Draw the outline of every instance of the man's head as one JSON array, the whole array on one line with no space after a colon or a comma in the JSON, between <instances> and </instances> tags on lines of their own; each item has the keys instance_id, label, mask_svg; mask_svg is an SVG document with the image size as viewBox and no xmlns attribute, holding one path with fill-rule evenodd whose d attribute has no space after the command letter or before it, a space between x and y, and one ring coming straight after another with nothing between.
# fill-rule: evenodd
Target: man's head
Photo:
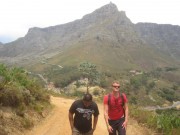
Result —
<instances>
[{"instance_id":1,"label":"man's head","mask_svg":"<svg viewBox=\"0 0 180 135\"><path fill-rule=\"evenodd\" d=\"M92 95L88 93L86 93L85 95L84 93L83 99L83 103L85 106L86 107L90 106L92 102Z\"/></svg>"},{"instance_id":2,"label":"man's head","mask_svg":"<svg viewBox=\"0 0 180 135\"><path fill-rule=\"evenodd\" d=\"M120 84L118 81L114 81L112 84L112 90L115 91L119 91L120 85Z\"/></svg>"}]
</instances>

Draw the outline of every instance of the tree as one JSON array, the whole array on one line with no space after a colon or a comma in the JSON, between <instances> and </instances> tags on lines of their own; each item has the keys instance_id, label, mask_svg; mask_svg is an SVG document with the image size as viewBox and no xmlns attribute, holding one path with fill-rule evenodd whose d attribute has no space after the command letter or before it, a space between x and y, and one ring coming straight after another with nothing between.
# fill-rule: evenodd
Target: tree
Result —
<instances>
[{"instance_id":1,"label":"tree","mask_svg":"<svg viewBox=\"0 0 180 135\"><path fill-rule=\"evenodd\" d=\"M98 72L96 68L96 65L93 64L89 62L84 62L80 64L79 68L80 72L82 72L83 77L86 78L87 78L88 82L87 80L87 86L86 84L87 88L87 93L89 93L89 85L93 84L97 79L98 75Z\"/></svg>"}]
</instances>

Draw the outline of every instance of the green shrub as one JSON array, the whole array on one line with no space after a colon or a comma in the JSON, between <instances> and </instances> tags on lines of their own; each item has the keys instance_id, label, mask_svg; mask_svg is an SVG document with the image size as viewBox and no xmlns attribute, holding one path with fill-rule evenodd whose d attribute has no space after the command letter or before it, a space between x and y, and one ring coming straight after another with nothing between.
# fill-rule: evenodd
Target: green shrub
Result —
<instances>
[{"instance_id":1,"label":"green shrub","mask_svg":"<svg viewBox=\"0 0 180 135\"><path fill-rule=\"evenodd\" d=\"M162 88L162 90L158 92L159 95L167 100L171 102L174 101L175 101L179 98L177 97L179 96L175 95L175 91L171 89L166 88Z\"/></svg>"},{"instance_id":2,"label":"green shrub","mask_svg":"<svg viewBox=\"0 0 180 135\"><path fill-rule=\"evenodd\" d=\"M83 98L82 97L84 94L84 92L80 91L76 91L72 94L69 95L77 97Z\"/></svg>"},{"instance_id":3,"label":"green shrub","mask_svg":"<svg viewBox=\"0 0 180 135\"><path fill-rule=\"evenodd\" d=\"M75 67L67 66L63 68L58 70L53 70L49 69L45 71L47 73L44 76L48 78L53 82L54 82L55 87L61 87L61 88L65 87L70 84L70 83L74 81L79 80L79 79L81 75L81 74L78 69L77 67Z\"/></svg>"},{"instance_id":4,"label":"green shrub","mask_svg":"<svg viewBox=\"0 0 180 135\"><path fill-rule=\"evenodd\" d=\"M19 116L24 117L25 113L27 108L25 104L22 103L19 107L18 105L18 108L16 110L16 114Z\"/></svg>"},{"instance_id":5,"label":"green shrub","mask_svg":"<svg viewBox=\"0 0 180 135\"><path fill-rule=\"evenodd\" d=\"M136 106L137 102L137 98L133 96L134 97L131 97L129 102L132 104L135 104Z\"/></svg>"},{"instance_id":6,"label":"green shrub","mask_svg":"<svg viewBox=\"0 0 180 135\"><path fill-rule=\"evenodd\" d=\"M29 118L23 118L21 122L24 128L29 129L34 126L34 125L33 121Z\"/></svg>"},{"instance_id":7,"label":"green shrub","mask_svg":"<svg viewBox=\"0 0 180 135\"><path fill-rule=\"evenodd\" d=\"M173 128L174 129L180 128L180 118L177 117L172 115L162 114L158 116L157 119L157 128L162 130L163 133L168 135L172 135Z\"/></svg>"},{"instance_id":8,"label":"green shrub","mask_svg":"<svg viewBox=\"0 0 180 135\"><path fill-rule=\"evenodd\" d=\"M177 134L180 129L180 119L179 115L178 115L171 113L167 113L163 112L163 113L159 111L160 114L157 114L153 112L143 110L138 108L134 106L130 106L130 116L134 117L139 123L143 123L150 127L151 128L155 129L159 132L160 132L165 135L179 135Z\"/></svg>"},{"instance_id":9,"label":"green shrub","mask_svg":"<svg viewBox=\"0 0 180 135\"><path fill-rule=\"evenodd\" d=\"M41 102L41 103L45 102L49 103L50 96L49 98L49 96L43 88L36 80L35 78L31 78L22 68L17 68L15 67L9 68L2 64L0 64L0 75L2 79L1 78L0 85L0 104L4 106L9 106L15 108L19 108L19 114L21 114L22 110L21 110L22 105L28 106L34 104L34 106L37 102Z\"/></svg>"},{"instance_id":10,"label":"green shrub","mask_svg":"<svg viewBox=\"0 0 180 135\"><path fill-rule=\"evenodd\" d=\"M81 85L81 83L77 80L75 84L78 89Z\"/></svg>"},{"instance_id":11,"label":"green shrub","mask_svg":"<svg viewBox=\"0 0 180 135\"><path fill-rule=\"evenodd\" d=\"M23 96L21 91L15 87L7 86L9 87L5 87L5 89L1 90L0 95L0 103L4 106L9 106L16 107L20 105L22 102L23 104Z\"/></svg>"},{"instance_id":12,"label":"green shrub","mask_svg":"<svg viewBox=\"0 0 180 135\"><path fill-rule=\"evenodd\" d=\"M33 107L36 112L41 113L43 111L44 107L42 104L37 103L37 105L36 103Z\"/></svg>"},{"instance_id":13,"label":"green shrub","mask_svg":"<svg viewBox=\"0 0 180 135\"><path fill-rule=\"evenodd\" d=\"M97 96L98 94L99 96L99 91L100 90L96 89L93 91L93 95Z\"/></svg>"}]
</instances>

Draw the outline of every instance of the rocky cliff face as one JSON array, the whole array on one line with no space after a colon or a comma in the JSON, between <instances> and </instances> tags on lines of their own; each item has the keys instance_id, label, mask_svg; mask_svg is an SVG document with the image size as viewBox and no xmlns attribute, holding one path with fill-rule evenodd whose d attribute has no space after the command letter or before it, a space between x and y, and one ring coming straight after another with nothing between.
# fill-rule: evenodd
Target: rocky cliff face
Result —
<instances>
[{"instance_id":1,"label":"rocky cliff face","mask_svg":"<svg viewBox=\"0 0 180 135\"><path fill-rule=\"evenodd\" d=\"M30 28L26 36L15 41L7 44L4 48L0 50L0 57L15 57L19 56L23 57L27 55L35 55L48 52L48 51L53 50L62 49L63 47L64 46L74 44L80 40L92 37L93 36L106 34L107 35L111 35L113 38L112 31L116 36L121 36L125 39L124 31L130 31L127 29L131 29L132 25L133 25L130 20L126 17L125 12L119 12L115 4L109 3L111 4L106 5L90 14L86 15L80 20L76 20L72 22L66 24L54 26L46 28ZM115 29L121 29L121 27L123 27L123 31L121 30L119 31L117 30L114 32ZM121 34L121 35L118 35L117 31ZM94 29L93 31L91 30Z\"/></svg>"},{"instance_id":2,"label":"rocky cliff face","mask_svg":"<svg viewBox=\"0 0 180 135\"><path fill-rule=\"evenodd\" d=\"M145 23L139 23L135 25L137 32L141 39L149 45L154 47L161 51L165 52L166 54L167 52L170 57L173 57L177 59L180 59L180 26L175 26L166 24L160 25L161 24Z\"/></svg>"},{"instance_id":3,"label":"rocky cliff face","mask_svg":"<svg viewBox=\"0 0 180 135\"><path fill-rule=\"evenodd\" d=\"M4 47L3 46L3 43L0 42L0 48Z\"/></svg>"},{"instance_id":4,"label":"rocky cliff face","mask_svg":"<svg viewBox=\"0 0 180 135\"><path fill-rule=\"evenodd\" d=\"M111 47L125 47L128 53L123 55L133 55L129 57L137 57L137 61L139 58L138 53L132 53L133 50L144 51L148 50L147 48L156 52L156 56L159 53L163 53L168 56L179 61L180 57L180 26L165 25L151 24L143 23L133 24L130 20L126 15L124 11L118 11L117 7L112 2L96 10L90 14L85 15L82 19L78 20L65 24L43 28L31 28L28 32L25 37L20 38L13 42L7 44L0 48L0 60L2 61L11 62L12 57L14 61L19 61L26 60L30 61L47 56L52 56L62 52L72 46L75 46L82 43L87 45L94 44L106 44ZM151 54L148 54L149 59ZM165 57L161 59L166 59ZM157 57L163 57L162 56Z\"/></svg>"}]
</instances>

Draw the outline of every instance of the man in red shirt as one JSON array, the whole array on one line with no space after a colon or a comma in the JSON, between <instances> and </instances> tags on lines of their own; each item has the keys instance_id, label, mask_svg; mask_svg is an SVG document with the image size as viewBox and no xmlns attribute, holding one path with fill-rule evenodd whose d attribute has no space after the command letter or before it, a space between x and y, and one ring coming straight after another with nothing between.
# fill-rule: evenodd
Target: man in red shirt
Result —
<instances>
[{"instance_id":1,"label":"man in red shirt","mask_svg":"<svg viewBox=\"0 0 180 135\"><path fill-rule=\"evenodd\" d=\"M126 131L128 119L128 107L127 100L128 102L126 95L124 93L120 93L119 90L120 86L119 82L116 81L112 83L112 92L109 94L104 96L104 116L107 127L107 129L109 133L109 135L116 135L117 132L118 134L119 135L126 135Z\"/></svg>"}]
</instances>

